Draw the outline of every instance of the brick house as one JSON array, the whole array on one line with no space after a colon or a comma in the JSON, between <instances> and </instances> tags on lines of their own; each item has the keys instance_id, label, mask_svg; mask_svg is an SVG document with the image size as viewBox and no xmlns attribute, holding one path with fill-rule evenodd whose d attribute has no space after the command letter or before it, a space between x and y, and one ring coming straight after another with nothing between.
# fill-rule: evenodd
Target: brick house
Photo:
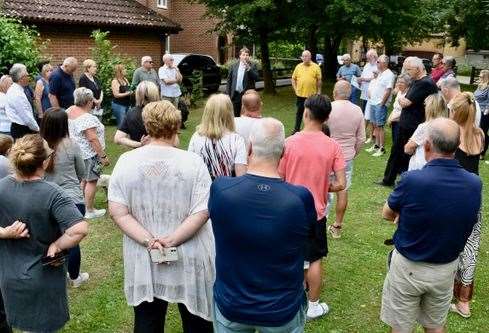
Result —
<instances>
[{"instance_id":1,"label":"brick house","mask_svg":"<svg viewBox=\"0 0 489 333\"><path fill-rule=\"evenodd\" d=\"M150 55L158 66L161 62L161 57L167 51L174 53L187 52L209 54L217 61L226 61L226 39L207 33L215 24L211 20L202 18L206 7L187 3L186 0L80 0L76 1L62 0L0 0L0 12L18 18L27 24L36 26L42 39L49 40L46 56L50 57L52 64L58 64L68 56L76 56L80 62L90 56L90 49L93 45L90 35L93 30L110 31L109 39L117 46L116 52L132 57L138 62L143 55Z\"/></svg>"}]
</instances>

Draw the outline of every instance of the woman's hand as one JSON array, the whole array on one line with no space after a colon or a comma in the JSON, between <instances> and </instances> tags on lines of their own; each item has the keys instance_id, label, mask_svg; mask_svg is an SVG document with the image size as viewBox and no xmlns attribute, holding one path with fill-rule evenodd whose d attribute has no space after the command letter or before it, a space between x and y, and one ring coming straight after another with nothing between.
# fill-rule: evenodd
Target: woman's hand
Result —
<instances>
[{"instance_id":1,"label":"woman's hand","mask_svg":"<svg viewBox=\"0 0 489 333\"><path fill-rule=\"evenodd\" d=\"M46 256L52 258L53 258L59 253L62 251L54 241L49 247ZM57 260L49 264L52 266L58 267L64 264L64 259L59 259L61 260Z\"/></svg>"},{"instance_id":2,"label":"woman's hand","mask_svg":"<svg viewBox=\"0 0 489 333\"><path fill-rule=\"evenodd\" d=\"M141 146L147 145L150 141L150 136L148 135L144 135L141 137L140 144L141 142Z\"/></svg>"},{"instance_id":3,"label":"woman's hand","mask_svg":"<svg viewBox=\"0 0 489 333\"><path fill-rule=\"evenodd\" d=\"M177 242L174 236L171 234L172 235L163 236L159 238L158 237L158 241L164 248L174 247L178 246Z\"/></svg>"},{"instance_id":4,"label":"woman's hand","mask_svg":"<svg viewBox=\"0 0 489 333\"><path fill-rule=\"evenodd\" d=\"M5 239L13 239L28 238L30 237L29 232L25 223L23 223L17 220L11 225L4 228L0 228L0 238Z\"/></svg>"},{"instance_id":5,"label":"woman's hand","mask_svg":"<svg viewBox=\"0 0 489 333\"><path fill-rule=\"evenodd\" d=\"M110 165L110 161L106 155L105 157L101 158L100 161L101 162L103 166L107 166Z\"/></svg>"}]
</instances>

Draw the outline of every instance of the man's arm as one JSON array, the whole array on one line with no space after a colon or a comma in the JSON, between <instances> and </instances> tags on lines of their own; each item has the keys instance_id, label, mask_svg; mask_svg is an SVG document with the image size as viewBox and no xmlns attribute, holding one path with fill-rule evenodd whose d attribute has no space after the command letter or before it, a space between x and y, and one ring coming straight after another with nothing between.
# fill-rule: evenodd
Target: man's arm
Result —
<instances>
[{"instance_id":1,"label":"man's arm","mask_svg":"<svg viewBox=\"0 0 489 333\"><path fill-rule=\"evenodd\" d=\"M398 220L399 215L400 214L389 207L388 202L385 202L384 207L383 205L382 218L388 221L395 222Z\"/></svg>"},{"instance_id":2,"label":"man's arm","mask_svg":"<svg viewBox=\"0 0 489 333\"><path fill-rule=\"evenodd\" d=\"M230 96L232 95L232 89L233 77L233 73L235 66L236 65L231 65L233 66L230 66L227 78L226 89L227 94Z\"/></svg>"},{"instance_id":3,"label":"man's arm","mask_svg":"<svg viewBox=\"0 0 489 333\"><path fill-rule=\"evenodd\" d=\"M60 106L59 103L57 96L50 93L49 94L49 99L52 107L58 107Z\"/></svg>"},{"instance_id":4,"label":"man's arm","mask_svg":"<svg viewBox=\"0 0 489 333\"><path fill-rule=\"evenodd\" d=\"M17 115L24 121L25 125L29 127L32 131L39 132L39 127L37 123L34 118L33 113L32 107L24 93L24 96L17 96L16 101L17 107L19 108L18 111Z\"/></svg>"},{"instance_id":5,"label":"man's arm","mask_svg":"<svg viewBox=\"0 0 489 333\"><path fill-rule=\"evenodd\" d=\"M355 152L355 156L357 156L360 152L366 140L365 123L365 121L363 117L362 116L361 121L359 126L357 129L356 133Z\"/></svg>"},{"instance_id":6,"label":"man's arm","mask_svg":"<svg viewBox=\"0 0 489 333\"><path fill-rule=\"evenodd\" d=\"M251 63L248 72L248 76L251 80L256 82L257 81L259 76L258 71L258 70L255 64Z\"/></svg>"},{"instance_id":7,"label":"man's arm","mask_svg":"<svg viewBox=\"0 0 489 333\"><path fill-rule=\"evenodd\" d=\"M321 94L322 86L322 79L321 72L320 68L318 68L317 81L316 79L317 83L316 81L317 89L317 93L320 94Z\"/></svg>"},{"instance_id":8,"label":"man's arm","mask_svg":"<svg viewBox=\"0 0 489 333\"><path fill-rule=\"evenodd\" d=\"M340 169L342 170L335 171L334 174L335 178L330 184L328 191L331 192L339 192L345 189L346 185L346 174L345 169Z\"/></svg>"},{"instance_id":9,"label":"man's arm","mask_svg":"<svg viewBox=\"0 0 489 333\"><path fill-rule=\"evenodd\" d=\"M385 92L382 99L381 105L386 105L387 102L392 91L392 88L387 88Z\"/></svg>"}]
</instances>

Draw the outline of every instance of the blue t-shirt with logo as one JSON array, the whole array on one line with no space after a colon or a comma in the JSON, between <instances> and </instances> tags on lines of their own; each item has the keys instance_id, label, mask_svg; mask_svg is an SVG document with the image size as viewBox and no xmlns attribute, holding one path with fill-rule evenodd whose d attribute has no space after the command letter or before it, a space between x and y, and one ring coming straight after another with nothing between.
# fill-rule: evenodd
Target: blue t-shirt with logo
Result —
<instances>
[{"instance_id":1,"label":"blue t-shirt with logo","mask_svg":"<svg viewBox=\"0 0 489 333\"><path fill-rule=\"evenodd\" d=\"M214 298L220 312L228 320L244 324L274 327L281 326L292 320L305 300L303 281L303 267L306 244L316 219L316 213L312 194L304 187L289 184L278 178L270 178L247 174L240 177L221 177L215 180L211 187L209 203L209 212L214 232L216 248L216 279L214 287Z\"/></svg>"},{"instance_id":2,"label":"blue t-shirt with logo","mask_svg":"<svg viewBox=\"0 0 489 333\"><path fill-rule=\"evenodd\" d=\"M412 261L439 264L448 263L457 259L464 248L466 242L478 218L481 204L482 184L479 177L463 169L455 159L436 159L427 163L423 169L411 171L404 173L399 183L389 197L388 202L389 207L400 214L397 230L394 235L394 243L397 251L405 257Z\"/></svg>"}]
</instances>

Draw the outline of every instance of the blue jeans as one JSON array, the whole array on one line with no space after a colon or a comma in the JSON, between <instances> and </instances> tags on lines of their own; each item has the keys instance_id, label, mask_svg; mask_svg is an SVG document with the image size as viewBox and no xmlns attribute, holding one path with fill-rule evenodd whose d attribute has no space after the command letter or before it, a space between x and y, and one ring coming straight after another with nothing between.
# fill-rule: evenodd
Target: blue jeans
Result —
<instances>
[{"instance_id":1,"label":"blue jeans","mask_svg":"<svg viewBox=\"0 0 489 333\"><path fill-rule=\"evenodd\" d=\"M230 321L223 316L214 302L214 333L256 333L254 332L263 333L303 333L306 319L306 305L304 304L299 310L293 319L284 325L277 327L270 327L250 325Z\"/></svg>"},{"instance_id":2,"label":"blue jeans","mask_svg":"<svg viewBox=\"0 0 489 333\"><path fill-rule=\"evenodd\" d=\"M127 112L129 107L114 102L113 101L111 106L112 108L112 112L116 120L117 128L118 126L119 129L122 124L125 116Z\"/></svg>"},{"instance_id":3,"label":"blue jeans","mask_svg":"<svg viewBox=\"0 0 489 333\"><path fill-rule=\"evenodd\" d=\"M371 105L371 113L373 120L371 120L374 125L378 127L380 127L384 126L386 121L387 115L387 106L383 105Z\"/></svg>"}]
</instances>

